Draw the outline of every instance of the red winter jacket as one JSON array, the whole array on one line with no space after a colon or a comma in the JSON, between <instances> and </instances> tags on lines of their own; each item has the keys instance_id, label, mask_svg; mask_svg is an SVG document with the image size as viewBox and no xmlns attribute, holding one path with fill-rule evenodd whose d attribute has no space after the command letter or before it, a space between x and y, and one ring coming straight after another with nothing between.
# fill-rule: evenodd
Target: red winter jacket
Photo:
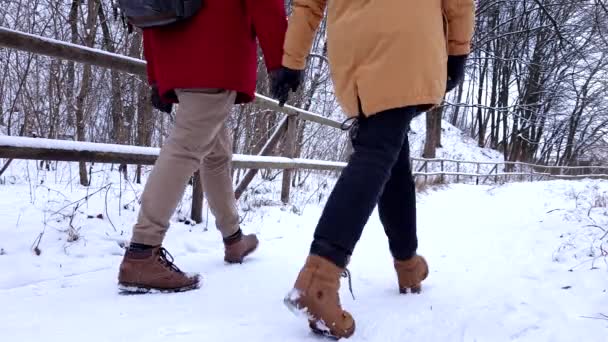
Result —
<instances>
[{"instance_id":1,"label":"red winter jacket","mask_svg":"<svg viewBox=\"0 0 608 342\"><path fill-rule=\"evenodd\" d=\"M287 21L283 0L205 0L205 6L193 17L182 23L172 26L144 30L144 52L147 63L148 80L150 84L156 83L160 93L167 102L177 102L170 94L173 89L180 88L218 88L238 91L236 103L253 101L256 84L257 64L257 53L256 36L260 43L268 71L279 68L281 64Z\"/></svg>"}]
</instances>

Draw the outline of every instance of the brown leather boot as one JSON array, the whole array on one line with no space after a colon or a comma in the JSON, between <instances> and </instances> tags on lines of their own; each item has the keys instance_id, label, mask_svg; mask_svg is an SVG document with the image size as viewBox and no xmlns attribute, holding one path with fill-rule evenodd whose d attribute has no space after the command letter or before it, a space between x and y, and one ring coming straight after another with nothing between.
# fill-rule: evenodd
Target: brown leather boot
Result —
<instances>
[{"instance_id":1,"label":"brown leather boot","mask_svg":"<svg viewBox=\"0 0 608 342\"><path fill-rule=\"evenodd\" d=\"M199 288L200 284L200 278L198 274L190 275L183 272L173 264L173 258L163 247L157 247L149 250L139 251L128 250L125 255L121 264L118 279L121 293L126 294L135 294L148 293L153 291L164 292L182 292Z\"/></svg>"},{"instance_id":2,"label":"brown leather boot","mask_svg":"<svg viewBox=\"0 0 608 342\"><path fill-rule=\"evenodd\" d=\"M394 266L397 273L400 293L405 294L409 290L413 293L421 293L421 282L427 278L429 271L427 261L422 256L416 255L413 257L404 261L394 260Z\"/></svg>"},{"instance_id":3,"label":"brown leather boot","mask_svg":"<svg viewBox=\"0 0 608 342\"><path fill-rule=\"evenodd\" d=\"M351 337L355 330L355 322L352 316L341 308L339 295L340 277L344 270L340 268L330 261L318 256L310 255L300 272L293 289L284 300L288 308L296 314L305 313L309 321L309 325L313 332L338 339Z\"/></svg>"},{"instance_id":4,"label":"brown leather boot","mask_svg":"<svg viewBox=\"0 0 608 342\"><path fill-rule=\"evenodd\" d=\"M234 236L224 239L225 251L225 256L224 260L229 263L242 263L245 257L252 253L257 249L259 242L255 234L243 235L240 229Z\"/></svg>"}]
</instances>

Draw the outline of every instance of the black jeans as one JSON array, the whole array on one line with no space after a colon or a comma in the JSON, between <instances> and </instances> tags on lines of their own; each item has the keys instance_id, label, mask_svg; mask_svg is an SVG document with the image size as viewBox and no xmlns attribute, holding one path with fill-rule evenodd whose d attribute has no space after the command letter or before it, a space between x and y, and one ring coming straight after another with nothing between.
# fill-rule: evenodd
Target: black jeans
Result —
<instances>
[{"instance_id":1,"label":"black jeans","mask_svg":"<svg viewBox=\"0 0 608 342\"><path fill-rule=\"evenodd\" d=\"M417 114L414 106L383 111L367 118L363 117L358 119L357 128L353 138L354 152L348 164L340 176L327 202L314 234L314 238L310 253L327 258L340 267L345 267L375 206L378 205L379 215L389 241L389 246L392 256L399 260L405 260L415 255L418 243L416 232L416 206L415 183L411 171L409 145L407 134L411 120Z\"/></svg>"}]
</instances>

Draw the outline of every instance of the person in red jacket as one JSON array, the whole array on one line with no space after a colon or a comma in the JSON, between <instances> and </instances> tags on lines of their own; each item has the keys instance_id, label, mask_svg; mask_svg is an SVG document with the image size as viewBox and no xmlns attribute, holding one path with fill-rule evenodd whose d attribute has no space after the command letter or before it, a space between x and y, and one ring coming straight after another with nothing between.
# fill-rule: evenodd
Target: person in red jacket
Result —
<instances>
[{"instance_id":1,"label":"person in red jacket","mask_svg":"<svg viewBox=\"0 0 608 342\"><path fill-rule=\"evenodd\" d=\"M223 236L225 261L229 263L241 263L243 259L257 248L259 239L254 235L244 235L239 225L239 220L230 173L232 154L232 144L226 121L234 104L250 102L254 99L257 69L257 39L261 46L269 73L280 68L287 22L283 0L206 0L203 8L194 16L183 22L144 30L144 52L147 63L148 79L153 90L152 101L155 107L169 113L173 103L179 103L174 126L147 181L141 200L141 206L130 244L121 264L118 279L122 291L139 293L154 290L165 292L179 292L199 288L200 276L187 274L174 265L172 256L162 246L171 216L175 210L193 173L200 168L203 187L212 213L216 219L216 226Z\"/></svg>"}]
</instances>

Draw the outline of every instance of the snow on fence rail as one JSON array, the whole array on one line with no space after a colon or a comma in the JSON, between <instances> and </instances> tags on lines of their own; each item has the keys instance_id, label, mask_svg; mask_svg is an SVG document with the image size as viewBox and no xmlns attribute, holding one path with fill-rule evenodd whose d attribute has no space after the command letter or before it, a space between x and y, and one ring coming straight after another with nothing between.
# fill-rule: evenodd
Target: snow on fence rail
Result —
<instances>
[{"instance_id":1,"label":"snow on fence rail","mask_svg":"<svg viewBox=\"0 0 608 342\"><path fill-rule=\"evenodd\" d=\"M554 179L608 178L608 166L571 167L565 166L547 166L516 162L484 162L442 159L411 158L414 166L413 173L417 179L422 179L426 182L440 180L440 183L467 183L484 184L492 181L497 182ZM0 158L63 161L73 162L80 161L123 164L153 165L160 152L159 148L112 144L94 143L37 138L0 136ZM233 167L252 169L304 169L326 171L340 171L346 166L345 162L266 156L256 156L236 154L233 158ZM474 172L464 168L461 165L472 165ZM578 170L590 171L589 173L577 174Z\"/></svg>"},{"instance_id":2,"label":"snow on fence rail","mask_svg":"<svg viewBox=\"0 0 608 342\"><path fill-rule=\"evenodd\" d=\"M0 158L39 160L68 161L82 161L104 163L147 165L153 165L160 152L159 148L112 144L94 143L51 139L5 136L0 136ZM318 160L269 156L256 156L236 154L233 157L233 167L237 168L260 169L304 169L333 171L342 169L347 163Z\"/></svg>"}]
</instances>

